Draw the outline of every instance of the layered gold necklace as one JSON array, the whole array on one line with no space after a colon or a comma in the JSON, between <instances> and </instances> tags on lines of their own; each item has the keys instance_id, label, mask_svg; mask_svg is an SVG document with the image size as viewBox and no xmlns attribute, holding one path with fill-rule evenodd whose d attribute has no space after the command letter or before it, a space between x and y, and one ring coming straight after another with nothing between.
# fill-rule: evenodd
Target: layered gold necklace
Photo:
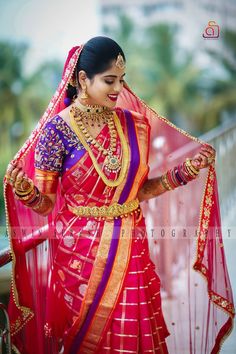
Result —
<instances>
[{"instance_id":1,"label":"layered gold necklace","mask_svg":"<svg viewBox=\"0 0 236 354\"><path fill-rule=\"evenodd\" d=\"M119 119L115 113L105 107L99 106L85 106L78 104L71 107L70 114L71 124L80 141L88 152L95 168L97 172L107 186L112 187L116 187L122 183L126 175L129 163L129 149ZM110 136L110 143L108 148L104 148L89 132L85 126L84 121L93 125L95 121L101 121L108 125ZM108 172L119 172L120 170L119 177L115 180L109 180L100 167L95 157L89 144L91 144L101 152L105 156L104 167ZM120 139L123 154L122 163L115 154L117 142L117 132Z\"/></svg>"}]
</instances>

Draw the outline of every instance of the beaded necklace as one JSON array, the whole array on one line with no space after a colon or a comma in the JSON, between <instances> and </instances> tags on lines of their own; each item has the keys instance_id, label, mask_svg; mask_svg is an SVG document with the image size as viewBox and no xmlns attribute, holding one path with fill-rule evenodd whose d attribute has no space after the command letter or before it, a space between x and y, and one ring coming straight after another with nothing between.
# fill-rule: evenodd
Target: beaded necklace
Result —
<instances>
[{"instance_id":1,"label":"beaded necklace","mask_svg":"<svg viewBox=\"0 0 236 354\"><path fill-rule=\"evenodd\" d=\"M98 114L103 114L103 118L107 122L111 138L109 147L106 149L94 138L91 135L88 131L83 122L83 118L91 118L92 113L81 111L80 107L72 106L70 110L70 114L71 124L75 132L83 145L88 152L93 162L95 168L97 172L102 179L105 184L110 187L114 187L120 185L123 181L125 177L128 167L129 161L129 150L121 125L119 119L115 113L107 109ZM106 156L104 163L104 168L109 171L117 172L120 171L119 177L115 180L109 180L101 169L89 145L90 142L93 145ZM116 144L117 132L121 142L123 157L121 163L118 157L114 153L116 150Z\"/></svg>"}]
</instances>

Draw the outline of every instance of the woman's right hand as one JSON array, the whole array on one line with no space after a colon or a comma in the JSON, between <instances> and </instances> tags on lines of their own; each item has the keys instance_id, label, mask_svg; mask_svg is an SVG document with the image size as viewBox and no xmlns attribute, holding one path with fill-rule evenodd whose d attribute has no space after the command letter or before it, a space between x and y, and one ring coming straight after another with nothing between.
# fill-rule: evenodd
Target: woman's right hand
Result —
<instances>
[{"instance_id":1,"label":"woman's right hand","mask_svg":"<svg viewBox=\"0 0 236 354\"><path fill-rule=\"evenodd\" d=\"M30 182L32 182L31 180L25 173L20 162L10 162L7 168L6 174L6 178L9 184L11 184L14 189L19 189L23 191L28 189L29 187Z\"/></svg>"}]
</instances>

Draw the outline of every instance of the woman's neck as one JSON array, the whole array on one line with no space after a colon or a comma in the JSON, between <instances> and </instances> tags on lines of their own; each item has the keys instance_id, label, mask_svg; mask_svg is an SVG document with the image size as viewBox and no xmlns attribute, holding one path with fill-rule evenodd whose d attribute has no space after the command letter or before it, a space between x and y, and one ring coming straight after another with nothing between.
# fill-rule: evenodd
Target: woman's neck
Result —
<instances>
[{"instance_id":1,"label":"woman's neck","mask_svg":"<svg viewBox=\"0 0 236 354\"><path fill-rule=\"evenodd\" d=\"M93 104L87 103L86 104L81 100L78 98L75 99L74 103L80 110L84 112L97 113L101 113L108 110L109 109L105 106L102 106L97 104Z\"/></svg>"}]
</instances>

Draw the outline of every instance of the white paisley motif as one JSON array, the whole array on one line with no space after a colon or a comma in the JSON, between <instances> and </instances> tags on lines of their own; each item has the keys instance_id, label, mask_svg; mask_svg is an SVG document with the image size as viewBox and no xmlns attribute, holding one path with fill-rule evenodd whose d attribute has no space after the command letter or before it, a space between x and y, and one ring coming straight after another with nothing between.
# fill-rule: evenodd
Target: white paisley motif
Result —
<instances>
[{"instance_id":1,"label":"white paisley motif","mask_svg":"<svg viewBox=\"0 0 236 354\"><path fill-rule=\"evenodd\" d=\"M81 284L79 287L79 291L82 296L84 296L87 288L87 284Z\"/></svg>"},{"instance_id":2,"label":"white paisley motif","mask_svg":"<svg viewBox=\"0 0 236 354\"><path fill-rule=\"evenodd\" d=\"M91 231L95 231L97 227L97 222L93 220L89 220L84 228L84 230Z\"/></svg>"},{"instance_id":3,"label":"white paisley motif","mask_svg":"<svg viewBox=\"0 0 236 354\"><path fill-rule=\"evenodd\" d=\"M75 240L73 236L71 235L66 235L63 240L63 242L65 246L70 248L75 244Z\"/></svg>"},{"instance_id":4,"label":"white paisley motif","mask_svg":"<svg viewBox=\"0 0 236 354\"><path fill-rule=\"evenodd\" d=\"M62 221L57 221L56 226L56 231L59 233L61 233L63 229L63 225Z\"/></svg>"}]
</instances>

